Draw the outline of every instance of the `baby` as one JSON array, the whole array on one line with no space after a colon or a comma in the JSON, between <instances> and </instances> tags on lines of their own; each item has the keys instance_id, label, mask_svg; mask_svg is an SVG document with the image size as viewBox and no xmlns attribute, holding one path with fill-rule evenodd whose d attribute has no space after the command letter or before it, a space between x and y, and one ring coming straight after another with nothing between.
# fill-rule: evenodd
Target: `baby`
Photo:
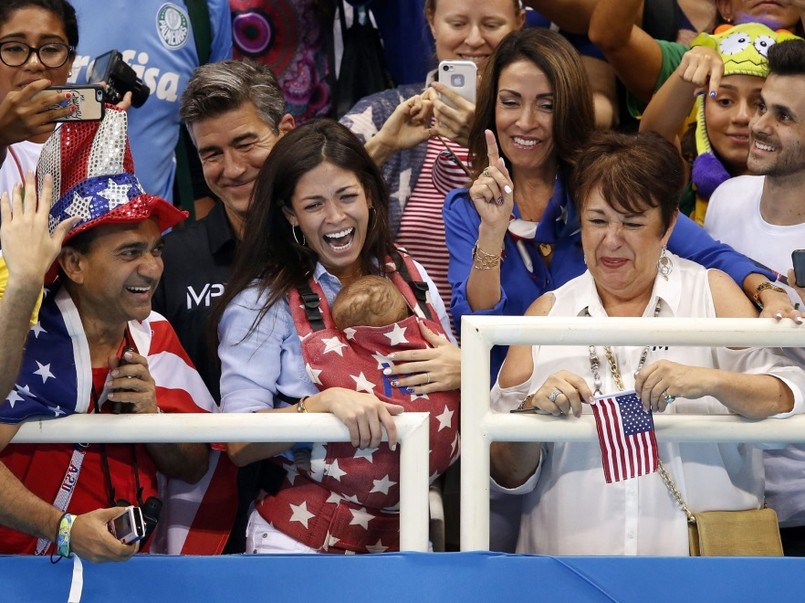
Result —
<instances>
[{"instance_id":1,"label":"baby","mask_svg":"<svg viewBox=\"0 0 805 603\"><path fill-rule=\"evenodd\" d=\"M332 318L337 328L343 330L348 327L361 326L371 326L376 327L385 326L404 319L411 314L408 305L403 295L391 281L379 276L369 275L360 278L343 288L338 294L332 306Z\"/></svg>"}]
</instances>

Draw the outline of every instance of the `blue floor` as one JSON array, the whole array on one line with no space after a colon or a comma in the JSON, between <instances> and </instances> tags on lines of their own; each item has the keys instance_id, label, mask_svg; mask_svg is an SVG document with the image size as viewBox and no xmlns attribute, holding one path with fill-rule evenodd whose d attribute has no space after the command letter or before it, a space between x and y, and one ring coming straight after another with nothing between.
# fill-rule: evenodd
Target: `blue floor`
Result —
<instances>
[{"instance_id":1,"label":"blue floor","mask_svg":"<svg viewBox=\"0 0 805 603\"><path fill-rule=\"evenodd\" d=\"M785 558L671 558L549 557L478 553L410 553L343 557L323 555L309 556L300 555L207 557L139 556L125 563L98 565L84 562L83 602L109 602L262 601L303 603L308 601L391 602L467 601L658 602L784 602L805 600L805 559ZM54 565L46 558L0 556L0 602L67 602L73 563L68 559Z\"/></svg>"}]
</instances>

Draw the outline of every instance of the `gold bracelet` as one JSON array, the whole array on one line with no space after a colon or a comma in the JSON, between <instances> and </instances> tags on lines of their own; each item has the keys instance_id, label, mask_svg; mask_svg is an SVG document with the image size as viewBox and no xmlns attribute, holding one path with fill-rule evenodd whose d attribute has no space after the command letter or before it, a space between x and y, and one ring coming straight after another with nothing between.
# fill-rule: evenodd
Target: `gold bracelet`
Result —
<instances>
[{"instance_id":1,"label":"gold bracelet","mask_svg":"<svg viewBox=\"0 0 805 603\"><path fill-rule=\"evenodd\" d=\"M477 241L472 250L473 269L482 270L488 270L496 268L499 264L502 258L502 254L495 255L487 253L480 248Z\"/></svg>"},{"instance_id":2,"label":"gold bracelet","mask_svg":"<svg viewBox=\"0 0 805 603\"><path fill-rule=\"evenodd\" d=\"M758 286L755 291L753 298L756 305L762 309L763 308L763 304L760 298L761 292L765 290L771 290L780 293L786 294L786 291L780 287L773 284L769 281L765 281Z\"/></svg>"},{"instance_id":3,"label":"gold bracelet","mask_svg":"<svg viewBox=\"0 0 805 603\"><path fill-rule=\"evenodd\" d=\"M297 403L297 413L307 413L308 411L306 408L305 404L306 400L310 398L310 396L304 396L300 398L300 399Z\"/></svg>"}]
</instances>

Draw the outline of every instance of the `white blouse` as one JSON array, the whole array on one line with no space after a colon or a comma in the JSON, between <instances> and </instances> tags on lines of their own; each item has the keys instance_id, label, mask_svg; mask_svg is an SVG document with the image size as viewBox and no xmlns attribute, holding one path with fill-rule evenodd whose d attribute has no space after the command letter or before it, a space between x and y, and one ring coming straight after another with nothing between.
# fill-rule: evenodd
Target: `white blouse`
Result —
<instances>
[{"instance_id":1,"label":"white blouse","mask_svg":"<svg viewBox=\"0 0 805 603\"><path fill-rule=\"evenodd\" d=\"M610 484L605 482L598 442L543 443L540 466L524 485L508 491L525 494L517 552L559 555L688 555L686 516L676 504L658 473ZM761 450L752 445L729 443L665 443L658 439L659 455L692 511L749 509L762 507L764 484ZM805 373L781 355L763 347L737 351L723 348L665 346L660 340L650 347L645 366L661 359L692 365L759 374L768 372L784 380L795 394L795 408L787 416L802 411ZM675 266L668 280L658 277L643 316L651 317L660 299L660 317L716 317L705 268L670 254ZM529 381L510 388L501 388L497 382L492 391L492 408L504 413L518 406L526 394L539 388L548 376L560 370L569 370L586 379L592 388L592 376L587 346L534 346L533 351L534 371ZM556 300L550 316L585 316L588 308L592 320L606 315L589 271L555 291ZM729 410L713 397L691 400L679 398L665 409L665 414L730 414ZM626 389L632 389L642 347L614 347L614 351ZM617 392L602 346L597 346L604 393ZM592 414L591 408L585 404L583 414Z\"/></svg>"}]
</instances>

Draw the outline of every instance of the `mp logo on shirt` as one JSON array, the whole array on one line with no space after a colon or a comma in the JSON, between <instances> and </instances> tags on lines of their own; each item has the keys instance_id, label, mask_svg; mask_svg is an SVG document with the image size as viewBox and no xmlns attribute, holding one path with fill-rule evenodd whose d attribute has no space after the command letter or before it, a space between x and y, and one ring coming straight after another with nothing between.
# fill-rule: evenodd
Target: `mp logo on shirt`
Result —
<instances>
[{"instance_id":1,"label":"mp logo on shirt","mask_svg":"<svg viewBox=\"0 0 805 603\"><path fill-rule=\"evenodd\" d=\"M156 25L158 34L164 46L169 50L175 50L184 46L187 41L189 33L189 18L185 10L172 3L166 3L161 6L156 17Z\"/></svg>"},{"instance_id":2,"label":"mp logo on shirt","mask_svg":"<svg viewBox=\"0 0 805 603\"><path fill-rule=\"evenodd\" d=\"M197 292L192 285L188 285L186 299L187 309L190 310L196 307L210 307L212 299L221 296L224 290L224 284L216 283L207 283L202 288L200 292Z\"/></svg>"}]
</instances>

